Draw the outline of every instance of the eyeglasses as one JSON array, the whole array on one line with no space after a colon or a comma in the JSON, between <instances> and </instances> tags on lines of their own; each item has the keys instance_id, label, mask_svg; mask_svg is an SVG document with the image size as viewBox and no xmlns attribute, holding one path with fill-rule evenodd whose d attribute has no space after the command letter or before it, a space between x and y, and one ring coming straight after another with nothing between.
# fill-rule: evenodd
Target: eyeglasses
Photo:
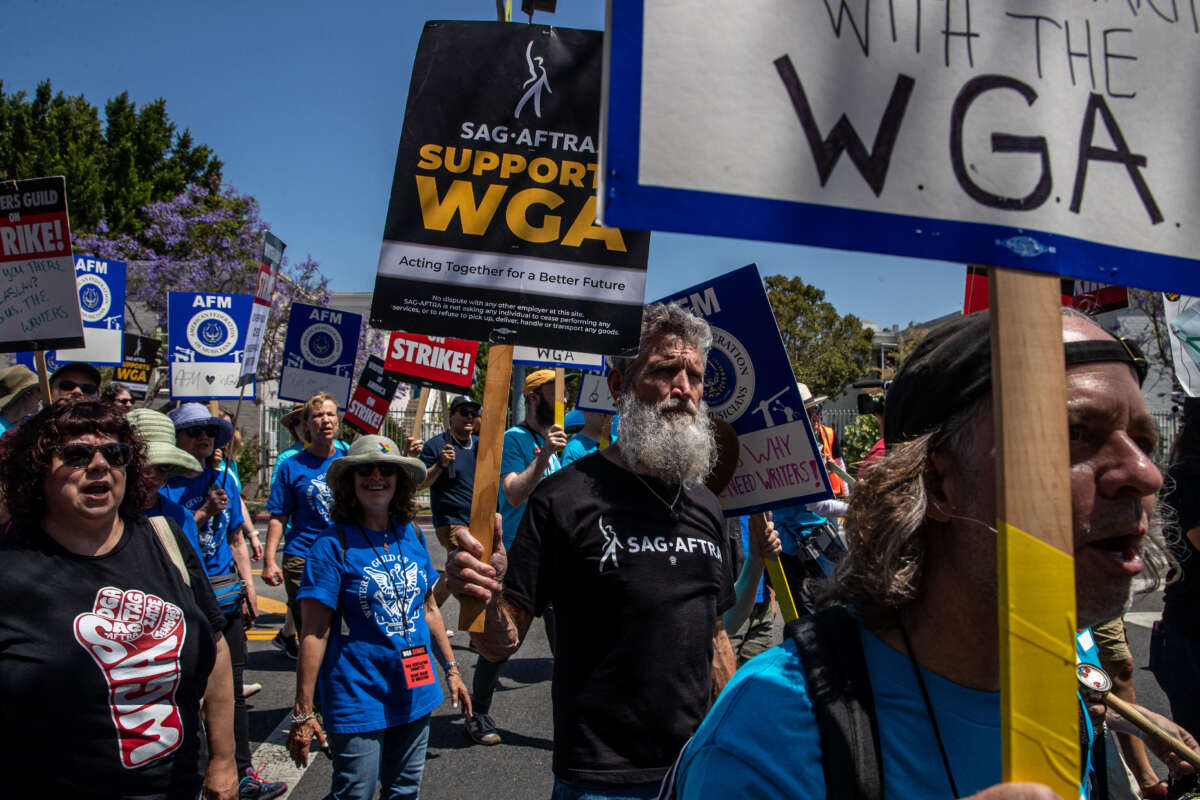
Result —
<instances>
[{"instance_id":1,"label":"eyeglasses","mask_svg":"<svg viewBox=\"0 0 1200 800\"><path fill-rule=\"evenodd\" d=\"M56 382L55 389L66 392L70 392L78 389L84 394L89 396L94 395L98 392L98 386L91 383L80 383L70 380L64 379Z\"/></svg>"},{"instance_id":2,"label":"eyeglasses","mask_svg":"<svg viewBox=\"0 0 1200 800\"><path fill-rule=\"evenodd\" d=\"M198 438L204 436L215 440L218 436L220 430L219 426L213 425L208 425L204 426L195 426L182 429L179 432L194 438Z\"/></svg>"},{"instance_id":3,"label":"eyeglasses","mask_svg":"<svg viewBox=\"0 0 1200 800\"><path fill-rule=\"evenodd\" d=\"M369 463L367 464L361 464L354 467L354 473L358 476L364 478L369 477L377 470L382 477L387 478L391 477L397 474L399 468L392 464L382 463Z\"/></svg>"},{"instance_id":4,"label":"eyeglasses","mask_svg":"<svg viewBox=\"0 0 1200 800\"><path fill-rule=\"evenodd\" d=\"M134 401L133 401L132 397L127 397L125 398L118 398L113 401L115 404L127 406L132 406Z\"/></svg>"},{"instance_id":5,"label":"eyeglasses","mask_svg":"<svg viewBox=\"0 0 1200 800\"><path fill-rule=\"evenodd\" d=\"M59 454L65 466L75 469L81 469L91 465L95 454L98 450L110 467L125 467L130 462L132 455L132 449L129 444L121 442L111 442L100 445L95 445L83 443L73 443L64 445L59 448Z\"/></svg>"}]
</instances>

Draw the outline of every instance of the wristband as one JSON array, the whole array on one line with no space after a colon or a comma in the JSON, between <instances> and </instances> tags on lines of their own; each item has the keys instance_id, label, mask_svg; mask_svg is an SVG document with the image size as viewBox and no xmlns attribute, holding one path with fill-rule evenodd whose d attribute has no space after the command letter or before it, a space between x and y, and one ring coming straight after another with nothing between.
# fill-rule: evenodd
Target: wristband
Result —
<instances>
[{"instance_id":1,"label":"wristband","mask_svg":"<svg viewBox=\"0 0 1200 800\"><path fill-rule=\"evenodd\" d=\"M450 669L457 669L458 664L454 661L449 661L442 665L444 671L448 676Z\"/></svg>"},{"instance_id":2,"label":"wristband","mask_svg":"<svg viewBox=\"0 0 1200 800\"><path fill-rule=\"evenodd\" d=\"M309 712L305 714L297 714L293 712L291 716L291 725L297 725L302 724L317 717L316 712Z\"/></svg>"}]
</instances>

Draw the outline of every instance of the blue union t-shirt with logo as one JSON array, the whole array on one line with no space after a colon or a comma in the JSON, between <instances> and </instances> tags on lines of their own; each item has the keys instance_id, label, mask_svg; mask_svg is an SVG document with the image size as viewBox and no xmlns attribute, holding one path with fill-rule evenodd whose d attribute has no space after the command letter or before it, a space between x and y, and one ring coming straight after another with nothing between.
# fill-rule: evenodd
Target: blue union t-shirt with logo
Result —
<instances>
[{"instance_id":1,"label":"blue union t-shirt with logo","mask_svg":"<svg viewBox=\"0 0 1200 800\"><path fill-rule=\"evenodd\" d=\"M329 467L341 454L336 452L323 460L306 449L284 462L273 481L267 505L268 514L289 515L290 529L286 536L283 554L305 557L317 535L332 524L329 514L332 501L332 491L325 480Z\"/></svg>"},{"instance_id":2,"label":"blue union t-shirt with logo","mask_svg":"<svg viewBox=\"0 0 1200 800\"><path fill-rule=\"evenodd\" d=\"M224 489L229 500L224 511L198 526L197 550L209 576L223 575L233 571L233 553L228 541L228 530L240 528L244 522L239 485L231 473L222 468L214 469L206 464L203 471L194 477L179 476L171 479L160 491L169 500L181 506L193 514L204 504L210 487Z\"/></svg>"},{"instance_id":3,"label":"blue union t-shirt with logo","mask_svg":"<svg viewBox=\"0 0 1200 800\"><path fill-rule=\"evenodd\" d=\"M410 722L430 714L444 699L439 681L409 690L405 685L401 661L404 648L423 645L429 649L435 675L437 670L424 610L425 597L438 577L425 546L411 524L387 533L388 549L384 547L384 532L339 524L318 535L308 553L299 599L314 599L335 611L329 643L317 680L324 721L328 729L343 734L378 730ZM346 538L345 558L338 535L339 527Z\"/></svg>"}]
</instances>

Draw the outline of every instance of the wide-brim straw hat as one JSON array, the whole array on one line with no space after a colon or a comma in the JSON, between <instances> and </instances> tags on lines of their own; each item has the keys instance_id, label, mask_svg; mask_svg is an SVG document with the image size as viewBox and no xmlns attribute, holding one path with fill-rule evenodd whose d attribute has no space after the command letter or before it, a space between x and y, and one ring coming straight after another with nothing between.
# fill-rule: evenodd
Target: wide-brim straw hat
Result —
<instances>
[{"instance_id":1,"label":"wide-brim straw hat","mask_svg":"<svg viewBox=\"0 0 1200 800\"><path fill-rule=\"evenodd\" d=\"M426 467L419 459L402 456L400 447L390 438L379 435L368 435L357 438L351 445L346 455L334 460L327 471L327 483L337 483L346 469L365 464L391 464L401 468L406 476L415 486L420 484L426 479Z\"/></svg>"},{"instance_id":2,"label":"wide-brim straw hat","mask_svg":"<svg viewBox=\"0 0 1200 800\"><path fill-rule=\"evenodd\" d=\"M296 403L288 413L284 414L281 418L281 423L285 428L290 429L303 421L307 403Z\"/></svg>"},{"instance_id":3,"label":"wide-brim straw hat","mask_svg":"<svg viewBox=\"0 0 1200 800\"><path fill-rule=\"evenodd\" d=\"M224 447L231 439L233 435L233 427L230 422L222 418L212 416L204 404L192 402L183 404L169 413L169 417L173 423L176 431L180 431L191 428L215 425L219 428L214 447L219 448Z\"/></svg>"},{"instance_id":4,"label":"wide-brim straw hat","mask_svg":"<svg viewBox=\"0 0 1200 800\"><path fill-rule=\"evenodd\" d=\"M176 427L167 415L149 409L139 408L129 412L126 417L146 446L147 461L153 466L158 466L174 474L195 473L202 471L202 466L196 458L186 451L176 446Z\"/></svg>"},{"instance_id":5,"label":"wide-brim straw hat","mask_svg":"<svg viewBox=\"0 0 1200 800\"><path fill-rule=\"evenodd\" d=\"M18 364L0 371L0 412L27 390L38 385L38 375L23 365Z\"/></svg>"},{"instance_id":6,"label":"wide-brim straw hat","mask_svg":"<svg viewBox=\"0 0 1200 800\"><path fill-rule=\"evenodd\" d=\"M798 382L797 387L801 397L805 410L829 400L828 396L823 395L814 397L810 389L806 384Z\"/></svg>"}]
</instances>

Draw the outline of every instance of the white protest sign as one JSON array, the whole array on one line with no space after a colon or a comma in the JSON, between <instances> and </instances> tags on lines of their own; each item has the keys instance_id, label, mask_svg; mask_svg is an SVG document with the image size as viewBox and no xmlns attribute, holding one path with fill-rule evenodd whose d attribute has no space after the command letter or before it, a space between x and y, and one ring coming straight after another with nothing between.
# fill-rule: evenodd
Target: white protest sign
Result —
<instances>
[{"instance_id":1,"label":"white protest sign","mask_svg":"<svg viewBox=\"0 0 1200 800\"><path fill-rule=\"evenodd\" d=\"M611 394L607 382L607 370L602 373L584 371L581 376L580 386L577 398L576 408L587 411L598 411L612 414L616 413L615 401Z\"/></svg>"},{"instance_id":2,"label":"white protest sign","mask_svg":"<svg viewBox=\"0 0 1200 800\"><path fill-rule=\"evenodd\" d=\"M1200 396L1200 298L1185 295L1167 294L1163 297L1164 303L1165 320L1171 332L1170 342L1176 377L1187 395L1191 397Z\"/></svg>"},{"instance_id":3,"label":"white protest sign","mask_svg":"<svg viewBox=\"0 0 1200 800\"><path fill-rule=\"evenodd\" d=\"M513 363L519 365L536 366L559 367L597 371L602 371L604 367L604 359L603 355L540 347L514 346Z\"/></svg>"},{"instance_id":4,"label":"white protest sign","mask_svg":"<svg viewBox=\"0 0 1200 800\"><path fill-rule=\"evenodd\" d=\"M605 223L766 239L1044 271L1089 280L1200 294L1200 225L1200 153L1188 133L1200 128L1200 83L1184 76L1200 75L1200 2L1069 2L1065 0L946 0L938 3L763 0L740 5L714 25L711 6L696 0L611 0L608 112L601 195Z\"/></svg>"}]
</instances>

